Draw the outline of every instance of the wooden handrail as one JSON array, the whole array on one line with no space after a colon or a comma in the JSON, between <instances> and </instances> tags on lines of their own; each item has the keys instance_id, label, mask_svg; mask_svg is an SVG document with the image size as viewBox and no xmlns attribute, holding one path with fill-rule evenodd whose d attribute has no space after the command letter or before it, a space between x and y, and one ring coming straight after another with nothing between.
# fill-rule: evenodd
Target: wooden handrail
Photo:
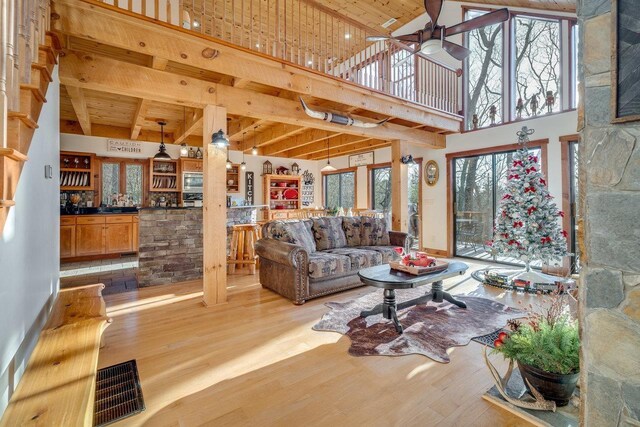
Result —
<instances>
[{"instance_id":1,"label":"wooden handrail","mask_svg":"<svg viewBox=\"0 0 640 427\"><path fill-rule=\"evenodd\" d=\"M131 1L121 7L119 2L111 0L100 0L116 9L124 10L226 42L334 77L350 81L376 91L449 113L458 114L457 93L459 86L459 75L456 70L421 53L417 54L402 67L393 67L394 55L407 55L411 50L407 45L397 42L367 42L367 36L381 34L360 23L335 12L315 0L140 0L140 4L135 6ZM90 4L95 1L83 0Z\"/></svg>"}]
</instances>

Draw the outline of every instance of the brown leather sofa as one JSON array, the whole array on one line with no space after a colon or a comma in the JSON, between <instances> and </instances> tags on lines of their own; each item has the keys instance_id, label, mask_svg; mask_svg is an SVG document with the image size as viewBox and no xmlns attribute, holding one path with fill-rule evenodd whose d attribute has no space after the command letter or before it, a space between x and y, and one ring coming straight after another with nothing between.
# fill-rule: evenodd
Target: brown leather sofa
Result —
<instances>
[{"instance_id":1,"label":"brown leather sofa","mask_svg":"<svg viewBox=\"0 0 640 427\"><path fill-rule=\"evenodd\" d=\"M263 238L256 243L256 252L260 259L260 281L262 286L272 290L298 304L303 304L310 299L357 287L362 285L357 274L360 269L385 263L401 258L394 248L404 247L407 242L407 233L388 231L385 220L380 218L362 217L323 217L292 221L272 221L263 225Z\"/></svg>"}]
</instances>

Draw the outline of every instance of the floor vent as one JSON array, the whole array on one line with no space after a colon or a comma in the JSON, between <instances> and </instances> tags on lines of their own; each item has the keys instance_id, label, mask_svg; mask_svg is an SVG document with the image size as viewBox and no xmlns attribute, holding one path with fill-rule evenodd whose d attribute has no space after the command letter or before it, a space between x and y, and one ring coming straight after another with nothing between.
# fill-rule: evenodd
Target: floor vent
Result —
<instances>
[{"instance_id":1,"label":"floor vent","mask_svg":"<svg viewBox=\"0 0 640 427\"><path fill-rule=\"evenodd\" d=\"M94 426L104 426L124 418L137 414L145 409L136 362L135 360L126 362L98 370L96 384L96 393L94 415Z\"/></svg>"}]
</instances>

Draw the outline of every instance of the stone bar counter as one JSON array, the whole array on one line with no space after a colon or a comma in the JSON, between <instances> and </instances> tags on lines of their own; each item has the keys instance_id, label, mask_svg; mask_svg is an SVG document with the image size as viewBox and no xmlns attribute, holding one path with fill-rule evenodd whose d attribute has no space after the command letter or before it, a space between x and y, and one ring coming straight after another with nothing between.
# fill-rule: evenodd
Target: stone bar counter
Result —
<instances>
[{"instance_id":1,"label":"stone bar counter","mask_svg":"<svg viewBox=\"0 0 640 427\"><path fill-rule=\"evenodd\" d=\"M169 208L143 208L139 210L139 257L138 282L140 287L176 283L185 281L201 279L203 274L203 241L202 208ZM236 224L254 223L259 217L258 213L263 206L234 206L227 209L227 253L229 249L231 227Z\"/></svg>"}]
</instances>

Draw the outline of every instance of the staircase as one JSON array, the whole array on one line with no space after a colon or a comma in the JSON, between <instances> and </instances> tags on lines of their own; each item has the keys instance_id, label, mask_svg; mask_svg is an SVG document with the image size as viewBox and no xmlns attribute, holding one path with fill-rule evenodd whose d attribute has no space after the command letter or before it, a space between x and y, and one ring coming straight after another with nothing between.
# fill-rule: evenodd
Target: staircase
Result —
<instances>
[{"instance_id":1,"label":"staircase","mask_svg":"<svg viewBox=\"0 0 640 427\"><path fill-rule=\"evenodd\" d=\"M56 36L49 32L50 16L49 0L0 0L0 139L0 234L3 229L10 210L15 204L14 197L24 163L28 160L27 155L46 96L48 87L52 80L51 74L57 62L57 56L60 46Z\"/></svg>"}]
</instances>

